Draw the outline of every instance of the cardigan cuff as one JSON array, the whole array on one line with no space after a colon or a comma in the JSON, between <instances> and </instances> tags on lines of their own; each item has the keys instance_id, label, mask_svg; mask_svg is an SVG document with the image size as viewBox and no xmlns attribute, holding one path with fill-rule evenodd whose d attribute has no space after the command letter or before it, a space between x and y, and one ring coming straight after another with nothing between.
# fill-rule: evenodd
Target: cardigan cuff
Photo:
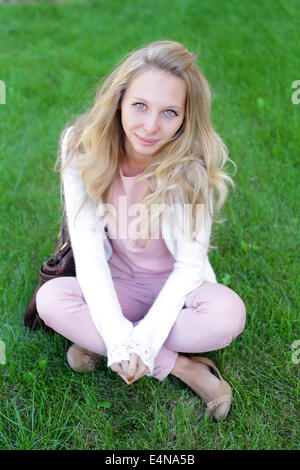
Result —
<instances>
[{"instance_id":1,"label":"cardigan cuff","mask_svg":"<svg viewBox=\"0 0 300 470\"><path fill-rule=\"evenodd\" d=\"M128 361L130 357L130 346L128 342L126 342L121 344L119 343L108 348L107 351L107 367L110 367L112 364L121 362L122 360Z\"/></svg>"},{"instance_id":2,"label":"cardigan cuff","mask_svg":"<svg viewBox=\"0 0 300 470\"><path fill-rule=\"evenodd\" d=\"M120 344L120 343L112 346L108 348L107 353L107 367L110 367L112 364L121 362L122 360L129 361L131 353L136 353L140 357L142 361L149 369L147 376L152 376L154 367L154 359L155 359L147 347L139 345L136 341L131 341Z\"/></svg>"}]
</instances>

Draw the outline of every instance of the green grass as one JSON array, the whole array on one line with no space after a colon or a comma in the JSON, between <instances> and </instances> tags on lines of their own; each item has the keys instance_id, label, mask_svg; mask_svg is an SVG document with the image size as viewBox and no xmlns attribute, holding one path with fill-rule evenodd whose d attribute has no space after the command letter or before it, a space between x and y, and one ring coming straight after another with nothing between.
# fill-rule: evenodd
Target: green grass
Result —
<instances>
[{"instance_id":1,"label":"green grass","mask_svg":"<svg viewBox=\"0 0 300 470\"><path fill-rule=\"evenodd\" d=\"M241 2L237 0L208 2L196 0L100 1L55 3L1 4L0 79L6 82L6 105L0 105L0 169L1 175L0 236L1 308L0 338L6 345L6 364L0 364L0 449L299 449L299 407L299 365L292 361L292 343L300 338L299 330L298 197L300 131L300 105L291 104L292 82L299 79L299 29L300 11L297 0ZM241 296L247 307L247 322L244 332L228 348L204 354L216 360L223 375L232 385L234 397L231 413L226 421L219 423L204 418L205 407L197 396L182 383L171 376L161 383L152 378L144 377L129 387L104 364L92 374L82 376L71 371L64 360L68 342L62 336L28 331L22 325L22 317L37 281L39 266L52 252L59 224L59 178L53 171L59 134L64 124L92 103L93 93L102 75L111 71L118 60L131 50L156 39L172 39L183 43L198 55L198 62L213 88L212 120L238 167L235 192L231 191L222 213L227 222L214 226L212 241L219 248L211 253L210 258L219 282L224 282Z\"/></svg>"}]
</instances>

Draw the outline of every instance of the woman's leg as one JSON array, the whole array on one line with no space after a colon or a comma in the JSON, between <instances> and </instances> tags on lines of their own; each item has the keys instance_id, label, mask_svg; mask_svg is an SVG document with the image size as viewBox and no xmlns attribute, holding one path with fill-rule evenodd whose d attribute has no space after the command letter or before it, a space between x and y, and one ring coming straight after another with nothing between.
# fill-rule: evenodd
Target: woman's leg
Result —
<instances>
[{"instance_id":1,"label":"woman's leg","mask_svg":"<svg viewBox=\"0 0 300 470\"><path fill-rule=\"evenodd\" d=\"M226 347L243 330L245 322L245 307L239 296L232 290L220 284L205 282L187 297L185 306L180 313L166 341L156 357L154 371L154 377L161 381L172 371L178 359L178 352L201 353ZM47 325L74 343L95 353L105 356L107 352L104 342L94 325L80 287L75 277L60 277L47 282L39 290L36 297L38 313ZM135 323L142 319L149 309L156 295L145 295L145 290L128 282L114 280L117 295L124 315L131 321ZM156 287L157 293L161 287L159 281Z\"/></svg>"},{"instance_id":2,"label":"woman's leg","mask_svg":"<svg viewBox=\"0 0 300 470\"><path fill-rule=\"evenodd\" d=\"M173 370L178 359L178 353L175 357L173 352L200 353L221 349L227 346L243 331L246 320L246 311L245 306L241 298L231 289L219 283L213 283L205 281L199 288L197 288L188 295L184 307L179 314L176 321L171 330L169 335L155 360L154 377L161 381Z\"/></svg>"},{"instance_id":3,"label":"woman's leg","mask_svg":"<svg viewBox=\"0 0 300 470\"><path fill-rule=\"evenodd\" d=\"M72 342L95 353L102 355L106 355L106 348L102 339L94 325L83 296L78 284L76 277L59 277L46 282L37 292L36 299L37 310L39 315L46 325L50 327L55 331L68 339Z\"/></svg>"},{"instance_id":4,"label":"woman's leg","mask_svg":"<svg viewBox=\"0 0 300 470\"><path fill-rule=\"evenodd\" d=\"M76 277L59 277L46 282L38 291L36 296L37 310L39 315L46 324L54 330L74 343L92 352L105 356L107 355L106 347L101 336L95 327L87 305ZM123 313L129 320L134 322L140 320L146 313L150 307L151 303L147 294L143 298L137 295L137 291L134 285L115 280L114 282L117 295L121 305ZM101 302L101 290L99 290L99 302Z\"/></svg>"}]
</instances>

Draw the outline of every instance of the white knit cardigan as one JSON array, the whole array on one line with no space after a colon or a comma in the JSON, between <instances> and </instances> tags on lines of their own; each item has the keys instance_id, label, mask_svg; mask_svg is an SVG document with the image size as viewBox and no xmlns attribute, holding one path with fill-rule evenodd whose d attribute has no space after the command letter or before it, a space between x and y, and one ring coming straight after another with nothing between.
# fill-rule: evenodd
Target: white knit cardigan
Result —
<instances>
[{"instance_id":1,"label":"white knit cardigan","mask_svg":"<svg viewBox=\"0 0 300 470\"><path fill-rule=\"evenodd\" d=\"M217 282L215 274L210 264L207 253L211 229L211 218L206 210L202 230L197 237L197 241L193 241L183 236L183 204L179 211L170 211L170 215L162 220L162 236L169 250L175 259L173 269L154 302L145 316L135 327L123 314L116 293L108 262L112 254L112 248L102 223L99 223L104 214L102 201L97 209L90 198L78 215L75 222L75 217L82 202L87 194L82 180L77 169L75 156L65 169L63 173L63 189L66 213L76 269L76 276L96 328L103 340L107 349L107 367L114 363L129 359L130 353L136 352L149 368L148 376L153 375L154 363L155 358L166 339L179 313L184 306L187 295L205 281ZM62 142L62 163L64 163L68 144L68 140L72 127L68 127Z\"/></svg>"}]
</instances>

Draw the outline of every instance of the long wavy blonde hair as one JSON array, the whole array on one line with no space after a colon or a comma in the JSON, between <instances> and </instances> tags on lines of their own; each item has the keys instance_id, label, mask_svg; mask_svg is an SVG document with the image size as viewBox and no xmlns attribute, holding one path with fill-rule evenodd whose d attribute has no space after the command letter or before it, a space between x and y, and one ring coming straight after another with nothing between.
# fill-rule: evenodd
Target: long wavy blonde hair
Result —
<instances>
[{"instance_id":1,"label":"long wavy blonde hair","mask_svg":"<svg viewBox=\"0 0 300 470\"><path fill-rule=\"evenodd\" d=\"M228 190L226 183L236 186L225 170L225 164L229 161L236 167L235 163L228 157L227 147L213 128L210 117L211 107L211 93L210 86L196 62L197 56L178 42L164 40L153 42L126 55L112 72L101 80L97 88L93 106L85 113L78 116L73 123L68 123L62 132L60 138L58 158L55 164L55 172L61 159L61 145L66 129L72 124L73 130L68 146L65 166L60 164L61 180L61 201L62 199L62 175L66 165L76 155L76 164L87 193L87 199L91 198L97 208L100 202L109 204L113 183L117 173L120 160L124 152L124 131L121 123L120 104L125 91L133 78L142 71L152 67L171 73L183 79L186 85L185 117L181 126L172 139L154 154L151 164L136 179L136 183L146 179L149 186L140 204L144 205L148 219L147 227L157 226L154 221L158 216L160 224L166 207L180 201L184 204L189 204L192 208L190 229L194 240L201 226L196 210L197 204L205 204L213 221L219 223L224 221L215 219L209 203L213 200L213 208L219 211L227 198ZM161 210L151 211L152 204L156 204ZM146 244L151 240L145 234Z\"/></svg>"}]
</instances>

